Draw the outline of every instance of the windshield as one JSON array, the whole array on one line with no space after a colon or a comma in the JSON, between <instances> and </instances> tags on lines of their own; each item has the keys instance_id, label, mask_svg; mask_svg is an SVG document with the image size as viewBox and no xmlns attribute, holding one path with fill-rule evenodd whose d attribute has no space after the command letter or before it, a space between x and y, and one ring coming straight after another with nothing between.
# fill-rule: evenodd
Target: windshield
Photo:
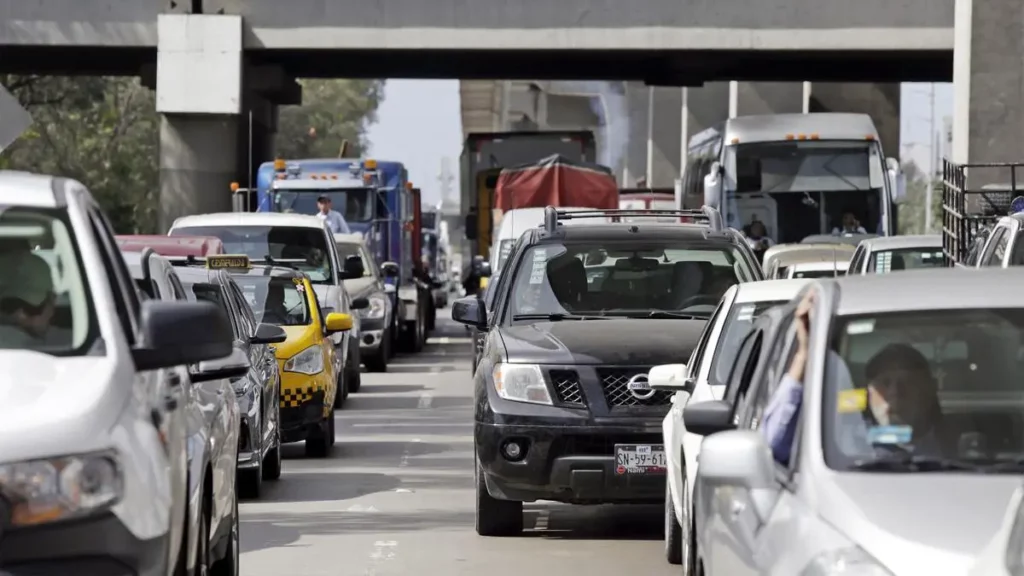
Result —
<instances>
[{"instance_id":1,"label":"windshield","mask_svg":"<svg viewBox=\"0 0 1024 576\"><path fill-rule=\"evenodd\" d=\"M96 340L98 328L78 247L73 236L66 212L62 210L20 207L0 209L0 270L4 271L0 284L0 349L15 350L30 350L58 356L84 355Z\"/></svg>"},{"instance_id":2,"label":"windshield","mask_svg":"<svg viewBox=\"0 0 1024 576\"><path fill-rule=\"evenodd\" d=\"M786 300L742 303L734 305L724 323L721 335L715 349L712 361L709 383L713 385L723 385L727 382L735 361L740 344L749 332L756 318L772 307L786 303Z\"/></svg>"},{"instance_id":3,"label":"windshield","mask_svg":"<svg viewBox=\"0 0 1024 576\"><path fill-rule=\"evenodd\" d=\"M305 326L311 323L310 303L305 287L300 278L273 277L246 275L233 275L232 277L244 295L258 322L267 323L282 326Z\"/></svg>"},{"instance_id":4,"label":"windshield","mask_svg":"<svg viewBox=\"0 0 1024 576\"><path fill-rule=\"evenodd\" d=\"M363 266L363 273L362 277L370 277L374 276L373 269L374 271L373 263L363 249L359 245L344 243L337 243L336 245L340 260L344 262L350 257L356 256L360 258Z\"/></svg>"},{"instance_id":5,"label":"windshield","mask_svg":"<svg viewBox=\"0 0 1024 576\"><path fill-rule=\"evenodd\" d=\"M845 229L852 233L882 233L884 164L878 144L874 141L804 140L796 141L762 142L727 146L724 153L726 198L725 217L731 226L748 232L756 221L763 225L769 238L778 243L795 243L810 235L837 233Z\"/></svg>"},{"instance_id":6,"label":"windshield","mask_svg":"<svg viewBox=\"0 0 1024 576\"><path fill-rule=\"evenodd\" d=\"M173 236L216 236L223 242L225 254L246 254L253 262L263 262L268 256L277 260L283 260L282 264L290 266L307 273L314 284L332 284L335 273L329 254L326 235L322 229L305 227L273 226L199 226L193 227L175 228L169 233Z\"/></svg>"},{"instance_id":7,"label":"windshield","mask_svg":"<svg viewBox=\"0 0 1024 576\"><path fill-rule=\"evenodd\" d=\"M897 453L924 457L989 462L1024 459L1024 386L1020 383L1024 365L1024 309L962 309L862 316L839 319L833 341L834 351L827 363L823 411L823 440L827 465L834 469L849 469Z\"/></svg>"},{"instance_id":8,"label":"windshield","mask_svg":"<svg viewBox=\"0 0 1024 576\"><path fill-rule=\"evenodd\" d=\"M665 243L638 240L627 242L589 242L537 245L527 250L516 271L511 308L512 320L521 315L561 314L650 317L654 311L708 317L726 290L738 281L749 281L752 277L738 249L730 244L697 241Z\"/></svg>"},{"instance_id":9,"label":"windshield","mask_svg":"<svg viewBox=\"0 0 1024 576\"><path fill-rule=\"evenodd\" d=\"M318 213L317 201L319 197L324 196L330 197L332 210L339 212L347 222L370 222L373 218L373 188L348 188L346 189L309 190L295 191L284 189L278 189L274 195L276 210L280 212L314 215Z\"/></svg>"},{"instance_id":10,"label":"windshield","mask_svg":"<svg viewBox=\"0 0 1024 576\"><path fill-rule=\"evenodd\" d=\"M886 273L901 270L923 268L938 268L945 267L944 255L941 248L914 248L912 249L893 250L874 252L869 263L869 271L875 273Z\"/></svg>"}]
</instances>

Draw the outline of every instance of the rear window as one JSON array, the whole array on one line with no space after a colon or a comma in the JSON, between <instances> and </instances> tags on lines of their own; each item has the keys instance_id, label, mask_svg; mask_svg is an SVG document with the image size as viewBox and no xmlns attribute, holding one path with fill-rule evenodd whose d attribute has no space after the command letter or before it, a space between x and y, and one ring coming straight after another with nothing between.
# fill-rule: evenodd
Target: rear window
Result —
<instances>
[{"instance_id":1,"label":"rear window","mask_svg":"<svg viewBox=\"0 0 1024 576\"><path fill-rule=\"evenodd\" d=\"M869 265L870 272L879 274L902 270L926 268L937 268L946 267L942 248L915 248L913 249L892 250L875 252L872 256Z\"/></svg>"}]
</instances>

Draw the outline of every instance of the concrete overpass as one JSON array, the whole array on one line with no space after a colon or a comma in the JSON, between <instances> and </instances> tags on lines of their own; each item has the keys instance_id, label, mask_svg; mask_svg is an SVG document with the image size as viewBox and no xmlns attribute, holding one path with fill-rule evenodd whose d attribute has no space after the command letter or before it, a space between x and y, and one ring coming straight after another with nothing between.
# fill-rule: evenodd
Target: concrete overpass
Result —
<instances>
[{"instance_id":1,"label":"concrete overpass","mask_svg":"<svg viewBox=\"0 0 1024 576\"><path fill-rule=\"evenodd\" d=\"M712 115L698 111L723 106L722 87L731 82L854 82L947 81L953 78L954 46L957 54L957 112L954 152L972 158L1017 154L1017 137L1024 127L1024 114L1020 114L1024 45L1007 23L1020 22L1024 9L1019 0L720 0L640 0L616 6L603 0L478 0L468 10L465 0L291 0L71 0L47 2L0 0L0 72L142 75L157 91L158 111L162 113L161 191L166 215L227 208L226 185L240 174L240 155L228 152L240 139L240 116L252 110L264 134L255 140L267 143L276 122L276 105L295 101L299 94L293 77L445 77L469 79L587 80L596 78L630 82L625 95L645 92L635 82L695 88L709 82L703 90L658 89L652 99L658 126L669 130L678 116L680 133L656 141L681 140ZM736 97L725 96L727 112L740 110L745 94L758 94L737 84ZM827 90L812 90L812 98L828 109ZM834 91L846 98L850 89L839 85ZM679 156L666 144L665 159Z\"/></svg>"}]
</instances>

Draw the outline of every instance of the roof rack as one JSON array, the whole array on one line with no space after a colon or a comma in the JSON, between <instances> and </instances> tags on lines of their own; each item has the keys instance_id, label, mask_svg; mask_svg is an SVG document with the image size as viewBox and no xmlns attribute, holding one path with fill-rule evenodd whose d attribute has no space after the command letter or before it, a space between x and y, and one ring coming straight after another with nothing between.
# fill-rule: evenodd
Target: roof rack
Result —
<instances>
[{"instance_id":1,"label":"roof rack","mask_svg":"<svg viewBox=\"0 0 1024 576\"><path fill-rule=\"evenodd\" d=\"M547 232L554 232L557 228L559 221L566 220L591 218L628 217L655 217L672 216L687 217L708 225L712 231L720 232L725 229L723 218L718 210L709 206L704 206L699 209L681 210L657 210L601 209L566 211L561 211L552 206L546 206L545 211L544 225Z\"/></svg>"}]
</instances>

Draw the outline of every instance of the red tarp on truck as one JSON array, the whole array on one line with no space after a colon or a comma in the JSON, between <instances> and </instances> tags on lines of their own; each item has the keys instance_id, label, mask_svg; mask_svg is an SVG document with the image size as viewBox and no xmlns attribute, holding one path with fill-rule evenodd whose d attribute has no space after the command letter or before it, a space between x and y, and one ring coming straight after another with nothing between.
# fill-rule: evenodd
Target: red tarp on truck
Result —
<instances>
[{"instance_id":1,"label":"red tarp on truck","mask_svg":"<svg viewBox=\"0 0 1024 576\"><path fill-rule=\"evenodd\" d=\"M519 208L552 206L561 207L584 207L602 209L619 209L618 185L610 169L600 165L575 162L554 154L535 163L504 169L500 172L496 188L494 208L503 212Z\"/></svg>"}]
</instances>

